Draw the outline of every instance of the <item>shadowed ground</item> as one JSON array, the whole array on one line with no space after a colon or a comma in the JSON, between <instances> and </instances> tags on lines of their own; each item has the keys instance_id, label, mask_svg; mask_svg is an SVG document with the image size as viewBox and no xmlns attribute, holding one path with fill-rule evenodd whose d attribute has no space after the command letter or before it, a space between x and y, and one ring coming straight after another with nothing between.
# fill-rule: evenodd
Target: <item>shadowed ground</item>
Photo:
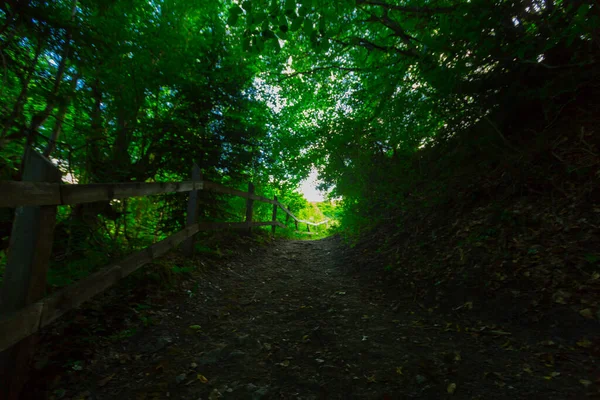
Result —
<instances>
[{"instance_id":1,"label":"shadowed ground","mask_svg":"<svg viewBox=\"0 0 600 400\"><path fill-rule=\"evenodd\" d=\"M83 368L87 379L78 383L81 387L73 398L113 399L340 399L392 399L415 398L509 399L524 398L567 399L584 397L585 388L576 378L578 354L562 354L568 359L558 369L556 357L529 339L522 339L497 327L460 319L455 315L440 315L422 308L411 294L389 296L380 289L380 282L366 283L351 271L352 259L348 259L339 240L331 238L317 241L277 241L273 245L254 249L229 260L212 272L199 277L189 296L173 299L152 312L154 324L138 334L101 349Z\"/></svg>"}]
</instances>

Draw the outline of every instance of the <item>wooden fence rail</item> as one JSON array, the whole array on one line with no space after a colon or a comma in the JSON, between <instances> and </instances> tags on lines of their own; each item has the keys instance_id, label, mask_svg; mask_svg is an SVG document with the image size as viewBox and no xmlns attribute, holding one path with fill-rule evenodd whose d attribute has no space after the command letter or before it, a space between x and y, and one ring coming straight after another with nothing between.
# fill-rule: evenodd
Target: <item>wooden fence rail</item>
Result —
<instances>
[{"instance_id":1,"label":"wooden fence rail","mask_svg":"<svg viewBox=\"0 0 600 400\"><path fill-rule=\"evenodd\" d=\"M0 398L17 399L24 383L23 379L35 346L34 334L60 317L118 282L125 277L184 242L184 252L189 255L193 254L194 235L201 231L224 229L237 229L251 231L252 227L271 226L274 235L276 227L286 228L285 224L277 221L277 208L281 208L286 214L286 222L292 217L297 231L299 222L313 227L325 224L330 220L315 223L298 219L289 209L278 202L275 196L273 200L254 194L254 187L251 182L246 192L202 179L200 170L195 164L192 170L192 180L183 182L123 183L91 184L77 185L60 183L60 174L51 162L29 149L25 156L24 182L0 181L0 207L16 208L3 288L1 292L0 313L0 381L11 383L0 390ZM162 194L174 192L189 192L186 225L184 229L97 272L43 299L50 254L57 206ZM245 222L198 222L198 194L200 190L247 198ZM252 221L254 200L273 205L272 220L264 222Z\"/></svg>"},{"instance_id":2,"label":"wooden fence rail","mask_svg":"<svg viewBox=\"0 0 600 400\"><path fill-rule=\"evenodd\" d=\"M7 207L14 208L22 206L61 205L69 205L128 198L179 192L188 192L196 190L203 190L218 193L232 195L271 204L278 204L273 200L239 190L230 188L214 182L198 180L199 181L139 183L84 184L80 185L42 182L17 182L9 181L0 182L0 191L3 195L0 199L0 207Z\"/></svg>"},{"instance_id":3,"label":"wooden fence rail","mask_svg":"<svg viewBox=\"0 0 600 400\"><path fill-rule=\"evenodd\" d=\"M276 200L272 200L252 193L230 188L214 182L200 180L195 181L148 183L118 183L74 185L68 184L29 182L0 182L0 192L5 194L0 200L0 208L5 207L13 208L23 206L60 205L69 205L128 198L179 192L187 192L199 190L232 195L255 201L276 205L297 222L313 226L318 226L328 223L329 219L316 223L299 219L283 205Z\"/></svg>"},{"instance_id":4,"label":"wooden fence rail","mask_svg":"<svg viewBox=\"0 0 600 400\"><path fill-rule=\"evenodd\" d=\"M297 222L313 226L319 226L324 224L328 224L330 221L329 219L316 223L315 223L308 221L299 219L284 206L282 204L278 203L277 205L289 216Z\"/></svg>"},{"instance_id":5,"label":"wooden fence rail","mask_svg":"<svg viewBox=\"0 0 600 400\"><path fill-rule=\"evenodd\" d=\"M0 208L5 207L14 208L22 206L59 205L69 205L128 198L133 197L143 197L152 195L201 190L223 194L227 194L278 206L295 221L313 226L325 225L330 220L326 220L316 223L299 219L283 205L276 200L272 200L252 193L230 188L214 182L199 180L197 181L141 183L124 183L84 184L80 185L53 183L0 181L0 193L4 194L0 199Z\"/></svg>"}]
</instances>

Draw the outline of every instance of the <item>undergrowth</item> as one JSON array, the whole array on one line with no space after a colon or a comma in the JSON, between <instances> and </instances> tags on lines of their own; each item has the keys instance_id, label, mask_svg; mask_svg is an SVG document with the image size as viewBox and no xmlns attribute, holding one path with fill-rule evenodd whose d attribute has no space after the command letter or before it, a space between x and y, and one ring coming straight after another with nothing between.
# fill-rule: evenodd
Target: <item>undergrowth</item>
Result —
<instances>
[{"instance_id":1,"label":"undergrowth","mask_svg":"<svg viewBox=\"0 0 600 400\"><path fill-rule=\"evenodd\" d=\"M596 294L600 287L600 240L597 233L600 225L600 142L595 131L599 121L591 116L598 112L597 106L580 99L564 109L559 118L539 131L522 130L503 137L485 122L438 145L423 150L410 160L392 160L388 169L394 171L383 184L394 185L394 190L372 190L377 195L365 201L344 204L343 233L359 262L359 269L368 274L381 275L394 291L408 292L425 308L449 310L464 307L481 316L541 329L552 329L561 337L589 334L593 320L600 320L600 306Z\"/></svg>"}]
</instances>

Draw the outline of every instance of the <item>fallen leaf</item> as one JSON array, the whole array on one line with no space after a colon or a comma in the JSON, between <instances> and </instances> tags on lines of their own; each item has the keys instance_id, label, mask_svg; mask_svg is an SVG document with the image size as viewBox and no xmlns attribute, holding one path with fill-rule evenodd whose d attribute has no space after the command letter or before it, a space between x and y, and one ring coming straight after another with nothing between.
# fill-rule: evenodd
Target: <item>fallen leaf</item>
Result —
<instances>
[{"instance_id":1,"label":"fallen leaf","mask_svg":"<svg viewBox=\"0 0 600 400\"><path fill-rule=\"evenodd\" d=\"M589 348L592 346L592 342L587 339L588 338L584 338L582 339L576 343L579 347L585 348Z\"/></svg>"},{"instance_id":2,"label":"fallen leaf","mask_svg":"<svg viewBox=\"0 0 600 400\"><path fill-rule=\"evenodd\" d=\"M579 312L580 315L585 318L589 319L593 319L593 315L594 317L592 310L589 308L587 308L580 311Z\"/></svg>"},{"instance_id":3,"label":"fallen leaf","mask_svg":"<svg viewBox=\"0 0 600 400\"><path fill-rule=\"evenodd\" d=\"M568 292L561 290L556 291L552 296L555 303L560 304L567 304L566 298L567 299L572 298L572 294Z\"/></svg>"},{"instance_id":4,"label":"fallen leaf","mask_svg":"<svg viewBox=\"0 0 600 400\"><path fill-rule=\"evenodd\" d=\"M205 376L201 374L197 374L197 378L200 382L204 384L208 383L208 379Z\"/></svg>"},{"instance_id":5,"label":"fallen leaf","mask_svg":"<svg viewBox=\"0 0 600 400\"><path fill-rule=\"evenodd\" d=\"M491 334L502 336L507 336L512 335L512 333L499 330L489 330L491 331L487 331Z\"/></svg>"},{"instance_id":6,"label":"fallen leaf","mask_svg":"<svg viewBox=\"0 0 600 400\"><path fill-rule=\"evenodd\" d=\"M196 331L201 330L201 326L199 325L192 325L188 327L190 328L189 329Z\"/></svg>"},{"instance_id":7,"label":"fallen leaf","mask_svg":"<svg viewBox=\"0 0 600 400\"><path fill-rule=\"evenodd\" d=\"M403 373L402 368L404 367L396 367L396 373L399 375L403 375Z\"/></svg>"},{"instance_id":8,"label":"fallen leaf","mask_svg":"<svg viewBox=\"0 0 600 400\"><path fill-rule=\"evenodd\" d=\"M578 383L580 383L586 387L590 386L592 383L591 381L582 379L578 381L580 382Z\"/></svg>"},{"instance_id":9,"label":"fallen leaf","mask_svg":"<svg viewBox=\"0 0 600 400\"><path fill-rule=\"evenodd\" d=\"M452 309L456 311L461 309L464 308L472 309L473 305L473 303L471 302L467 302L457 307L455 307Z\"/></svg>"},{"instance_id":10,"label":"fallen leaf","mask_svg":"<svg viewBox=\"0 0 600 400\"><path fill-rule=\"evenodd\" d=\"M561 304L566 305L567 303L564 298L560 296L556 296L554 299L554 302L558 304Z\"/></svg>"},{"instance_id":11,"label":"fallen leaf","mask_svg":"<svg viewBox=\"0 0 600 400\"><path fill-rule=\"evenodd\" d=\"M547 376L544 377L544 379L548 380L552 380L550 379L560 376L560 373L558 372L553 372L551 373Z\"/></svg>"},{"instance_id":12,"label":"fallen leaf","mask_svg":"<svg viewBox=\"0 0 600 400\"><path fill-rule=\"evenodd\" d=\"M223 397L221 393L216 388L209 394L208 399L211 400L215 400L219 399Z\"/></svg>"},{"instance_id":13,"label":"fallen leaf","mask_svg":"<svg viewBox=\"0 0 600 400\"><path fill-rule=\"evenodd\" d=\"M447 392L450 394L454 394L455 390L456 392L457 385L454 383L450 383L447 388Z\"/></svg>"},{"instance_id":14,"label":"fallen leaf","mask_svg":"<svg viewBox=\"0 0 600 400\"><path fill-rule=\"evenodd\" d=\"M175 379L176 383L180 384L181 383L186 379L187 375L186 373L182 373L182 374L176 376Z\"/></svg>"},{"instance_id":15,"label":"fallen leaf","mask_svg":"<svg viewBox=\"0 0 600 400\"><path fill-rule=\"evenodd\" d=\"M97 385L100 387L102 387L106 385L110 380L112 380L115 375L114 372L113 374L104 378L99 381L98 381Z\"/></svg>"},{"instance_id":16,"label":"fallen leaf","mask_svg":"<svg viewBox=\"0 0 600 400\"><path fill-rule=\"evenodd\" d=\"M366 377L368 383L376 383L376 379L375 375L373 375L369 377Z\"/></svg>"},{"instance_id":17,"label":"fallen leaf","mask_svg":"<svg viewBox=\"0 0 600 400\"><path fill-rule=\"evenodd\" d=\"M523 372L524 371L530 374L533 374L533 372L531 368L528 364L525 364L523 368Z\"/></svg>"},{"instance_id":18,"label":"fallen leaf","mask_svg":"<svg viewBox=\"0 0 600 400\"><path fill-rule=\"evenodd\" d=\"M285 360L279 364L284 367L288 367L290 363L290 361L288 360Z\"/></svg>"}]
</instances>

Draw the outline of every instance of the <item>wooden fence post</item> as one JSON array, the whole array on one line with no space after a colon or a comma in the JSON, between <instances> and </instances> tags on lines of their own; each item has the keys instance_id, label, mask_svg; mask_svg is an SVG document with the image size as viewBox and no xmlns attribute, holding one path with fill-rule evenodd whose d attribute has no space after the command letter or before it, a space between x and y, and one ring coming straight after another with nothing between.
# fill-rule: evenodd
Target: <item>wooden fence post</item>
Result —
<instances>
[{"instance_id":1,"label":"wooden fence post","mask_svg":"<svg viewBox=\"0 0 600 400\"><path fill-rule=\"evenodd\" d=\"M198 222L199 204L199 190L193 190L189 192L189 197L188 201L186 223L186 228ZM195 237L191 235L184 243L184 253L188 256L192 256L194 252L194 247ZM202 181L202 174L200 169L198 165L194 164L192 168L192 181Z\"/></svg>"},{"instance_id":2,"label":"wooden fence post","mask_svg":"<svg viewBox=\"0 0 600 400\"><path fill-rule=\"evenodd\" d=\"M248 225L248 233L250 234L252 233L252 229L251 225L253 216L253 206L254 200L248 198L246 204L246 222ZM255 190L254 186L252 182L249 182L248 187L248 193L250 194L254 194L254 190Z\"/></svg>"},{"instance_id":3,"label":"wooden fence post","mask_svg":"<svg viewBox=\"0 0 600 400\"><path fill-rule=\"evenodd\" d=\"M307 224L307 230L310 234L311 230L310 232L310 226L311 225Z\"/></svg>"},{"instance_id":4,"label":"wooden fence post","mask_svg":"<svg viewBox=\"0 0 600 400\"><path fill-rule=\"evenodd\" d=\"M290 217L288 213L286 213L286 221L285 219L286 227L289 220ZM291 210L289 206L288 204L287 208L291 213Z\"/></svg>"},{"instance_id":5,"label":"wooden fence post","mask_svg":"<svg viewBox=\"0 0 600 400\"><path fill-rule=\"evenodd\" d=\"M42 298L45 293L47 272L51 255L57 206L26 206L16 208L11 234L3 285L0 291L0 315L14 312ZM28 369L35 350L38 335L31 335L0 354L0 399L15 400L19 398L28 378ZM47 159L29 148L25 151L23 167L23 181L56 183L61 181L60 171Z\"/></svg>"},{"instance_id":6,"label":"wooden fence post","mask_svg":"<svg viewBox=\"0 0 600 400\"><path fill-rule=\"evenodd\" d=\"M277 211L278 205L273 203L272 221L274 224L277 220ZM272 225L272 233L273 239L275 236L276 226L274 225ZM274 196L274 199L275 203L277 203L277 196Z\"/></svg>"}]
</instances>

